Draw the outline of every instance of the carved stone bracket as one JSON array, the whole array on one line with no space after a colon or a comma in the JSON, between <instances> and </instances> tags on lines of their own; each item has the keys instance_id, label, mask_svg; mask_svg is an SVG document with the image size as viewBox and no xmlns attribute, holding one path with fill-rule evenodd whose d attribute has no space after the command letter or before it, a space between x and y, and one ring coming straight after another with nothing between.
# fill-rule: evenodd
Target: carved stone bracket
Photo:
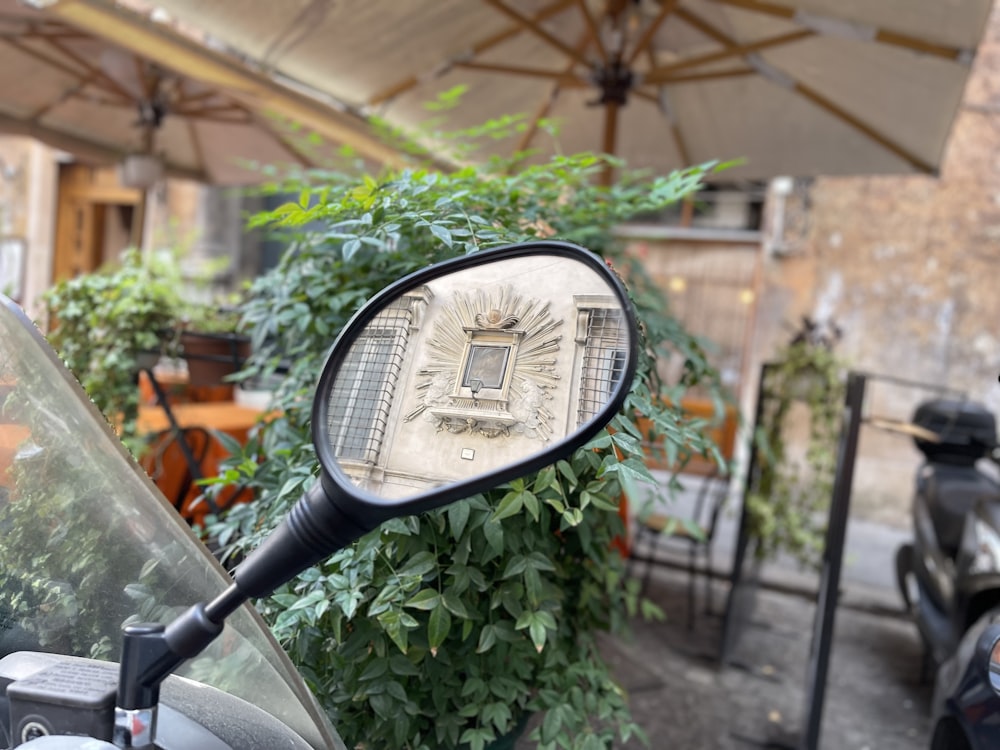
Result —
<instances>
[{"instance_id":1,"label":"carved stone bracket","mask_svg":"<svg viewBox=\"0 0 1000 750\"><path fill-rule=\"evenodd\" d=\"M553 416L543 403L552 398L550 391L559 385L556 363L562 337L558 332L562 322L552 318L546 303L524 296L509 286L488 293L481 290L472 293L456 292L452 301L443 307L429 341L430 360L418 371L418 389L421 393L420 405L404 418L408 421L422 415L436 423L438 431L475 434L490 438L508 438L515 434L548 441Z\"/></svg>"}]
</instances>

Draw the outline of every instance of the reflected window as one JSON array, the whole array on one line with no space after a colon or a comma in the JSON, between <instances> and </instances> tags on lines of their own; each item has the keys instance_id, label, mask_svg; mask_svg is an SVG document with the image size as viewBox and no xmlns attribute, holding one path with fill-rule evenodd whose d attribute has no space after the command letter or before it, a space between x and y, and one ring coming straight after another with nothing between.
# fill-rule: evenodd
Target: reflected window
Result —
<instances>
[{"instance_id":1,"label":"reflected window","mask_svg":"<svg viewBox=\"0 0 1000 750\"><path fill-rule=\"evenodd\" d=\"M622 379L627 361L628 334L621 309L608 307L580 308L580 342L583 346L578 414L578 424L582 425L594 417L603 406L609 401Z\"/></svg>"},{"instance_id":2,"label":"reflected window","mask_svg":"<svg viewBox=\"0 0 1000 750\"><path fill-rule=\"evenodd\" d=\"M344 361L329 401L327 415L331 445L334 455L340 458L375 464L385 435L392 403L405 355L412 316L412 299L404 297L375 317L353 345Z\"/></svg>"}]
</instances>

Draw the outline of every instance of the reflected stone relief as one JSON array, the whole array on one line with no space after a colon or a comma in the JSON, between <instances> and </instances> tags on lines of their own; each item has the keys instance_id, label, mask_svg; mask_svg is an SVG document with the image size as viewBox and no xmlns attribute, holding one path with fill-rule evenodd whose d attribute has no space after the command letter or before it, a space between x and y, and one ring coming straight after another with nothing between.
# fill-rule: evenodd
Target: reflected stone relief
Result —
<instances>
[{"instance_id":1,"label":"reflected stone relief","mask_svg":"<svg viewBox=\"0 0 1000 750\"><path fill-rule=\"evenodd\" d=\"M545 405L561 380L556 372L561 336L559 332L562 321L551 318L548 304L521 294L508 285L489 294L481 290L469 293L455 292L452 303L445 306L428 341L428 357L417 378L420 406L404 417L407 422L421 416L435 424L438 431L476 434L491 438L503 438L516 435L547 441L551 438L553 414Z\"/></svg>"}]
</instances>

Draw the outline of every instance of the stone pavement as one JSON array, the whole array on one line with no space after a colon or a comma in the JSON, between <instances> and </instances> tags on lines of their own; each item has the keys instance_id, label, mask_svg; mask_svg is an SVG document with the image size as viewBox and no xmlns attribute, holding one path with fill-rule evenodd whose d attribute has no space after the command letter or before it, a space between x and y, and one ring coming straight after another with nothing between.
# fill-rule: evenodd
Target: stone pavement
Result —
<instances>
[{"instance_id":1,"label":"stone pavement","mask_svg":"<svg viewBox=\"0 0 1000 750\"><path fill-rule=\"evenodd\" d=\"M646 595L668 613L666 622L634 622L631 640L606 642L606 653L628 693L633 714L649 735L652 749L731 748L738 750L766 747L799 748L807 719L807 673L814 622L818 576L783 558L765 566L752 615L726 666L719 661L724 611L739 519L737 512L723 512L713 545L713 615L704 612L704 578L699 579L699 597L693 629L688 626L687 572L677 566L686 563L685 543L668 542L658 556L668 565L655 565ZM823 750L905 750L929 747L931 684L921 684L922 649L915 625L905 617L895 583L893 557L898 545L910 538L910 531L853 518L849 520L819 744ZM668 513L690 513L696 485L671 500ZM636 750L643 745L632 741L623 750Z\"/></svg>"},{"instance_id":2,"label":"stone pavement","mask_svg":"<svg viewBox=\"0 0 1000 750\"><path fill-rule=\"evenodd\" d=\"M704 578L698 578L698 600L693 629L689 627L685 543L673 541L660 548L646 595L667 613L666 622L633 621L631 639L607 639L604 651L627 694L634 717L648 734L652 750L785 748L799 750L806 721L807 672L816 607L817 575L784 558L765 566L753 613L726 666L719 662L722 622L738 525L738 513L724 512L713 544L712 613L705 613ZM931 684L921 682L922 646L915 625L904 615L895 582L893 556L898 545L911 537L909 531L851 517L848 528L819 743L821 750L916 750L929 748ZM690 513L694 494L691 487L670 502L668 513ZM646 746L636 740L615 750L638 750ZM516 747L526 750L532 746L522 738ZM646 571L641 563L635 572L639 577Z\"/></svg>"},{"instance_id":3,"label":"stone pavement","mask_svg":"<svg viewBox=\"0 0 1000 750\"><path fill-rule=\"evenodd\" d=\"M607 642L605 651L628 694L634 717L649 735L651 749L726 748L738 750L767 747L796 748L805 724L807 666L815 608L812 599L790 590L760 589L754 617L726 667L718 663L722 618L699 609L692 630L687 625L686 573L657 565L646 595L668 612L667 622L634 622L631 640ZM914 625L880 603L882 591L854 591L838 609L819 745L824 750L908 750L929 746L930 686L920 684L921 647ZM715 608L721 613L725 589L720 582L715 588ZM622 750L635 750L644 746L632 741Z\"/></svg>"}]
</instances>

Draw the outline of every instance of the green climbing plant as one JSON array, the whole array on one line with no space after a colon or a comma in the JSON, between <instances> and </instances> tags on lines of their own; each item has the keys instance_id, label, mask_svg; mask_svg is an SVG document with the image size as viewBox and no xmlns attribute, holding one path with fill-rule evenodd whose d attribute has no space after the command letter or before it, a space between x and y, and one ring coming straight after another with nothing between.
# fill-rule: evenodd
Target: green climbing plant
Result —
<instances>
[{"instance_id":1,"label":"green climbing plant","mask_svg":"<svg viewBox=\"0 0 1000 750\"><path fill-rule=\"evenodd\" d=\"M840 334L836 327L828 331L806 318L801 329L764 369L757 429L754 437L755 469L746 501L750 532L759 559L769 559L783 552L792 556L805 566L816 566L821 555L826 525L826 514L832 494L842 416L845 383L843 362L833 351ZM806 422L807 436L803 445L788 443L797 422L801 426L802 419Z\"/></svg>"}]
</instances>

